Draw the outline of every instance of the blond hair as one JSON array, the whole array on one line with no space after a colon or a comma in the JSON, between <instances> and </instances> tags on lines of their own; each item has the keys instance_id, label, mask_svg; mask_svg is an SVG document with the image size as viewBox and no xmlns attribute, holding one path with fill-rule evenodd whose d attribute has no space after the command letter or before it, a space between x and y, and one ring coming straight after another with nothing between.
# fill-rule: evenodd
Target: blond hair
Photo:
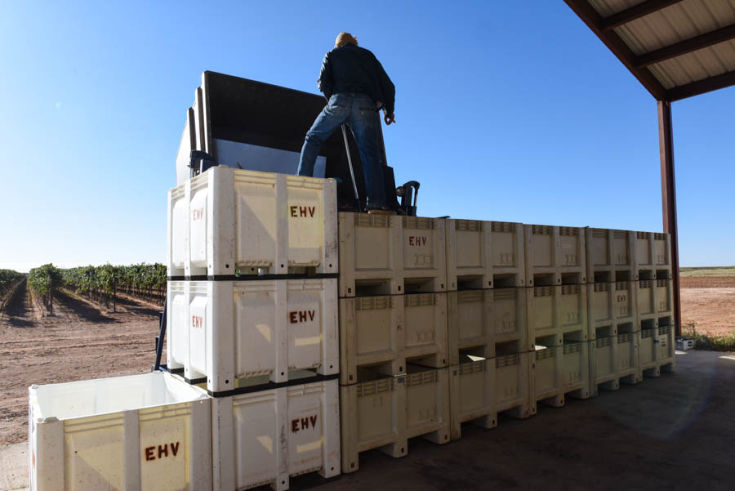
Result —
<instances>
[{"instance_id":1,"label":"blond hair","mask_svg":"<svg viewBox=\"0 0 735 491\"><path fill-rule=\"evenodd\" d=\"M357 38L351 34L346 32L340 32L337 37L335 43L335 47L340 47L349 44L358 45Z\"/></svg>"}]
</instances>

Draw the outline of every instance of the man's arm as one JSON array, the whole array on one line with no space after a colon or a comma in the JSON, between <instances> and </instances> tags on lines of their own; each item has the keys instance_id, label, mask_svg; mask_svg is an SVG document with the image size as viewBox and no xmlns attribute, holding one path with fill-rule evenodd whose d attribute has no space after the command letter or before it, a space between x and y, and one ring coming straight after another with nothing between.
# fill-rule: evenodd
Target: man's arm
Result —
<instances>
[{"instance_id":1,"label":"man's arm","mask_svg":"<svg viewBox=\"0 0 735 491\"><path fill-rule=\"evenodd\" d=\"M329 53L327 53L324 58L322 64L320 74L318 81L318 88L325 96L328 100L331 96L333 91L333 80L331 66L329 60Z\"/></svg>"},{"instance_id":2,"label":"man's arm","mask_svg":"<svg viewBox=\"0 0 735 491\"><path fill-rule=\"evenodd\" d=\"M386 119L386 123L390 116L391 121L393 120L395 100L395 87L391 80L383 68L381 63L377 59L375 59L377 66L378 78L380 85L380 90L383 97L383 103Z\"/></svg>"}]
</instances>

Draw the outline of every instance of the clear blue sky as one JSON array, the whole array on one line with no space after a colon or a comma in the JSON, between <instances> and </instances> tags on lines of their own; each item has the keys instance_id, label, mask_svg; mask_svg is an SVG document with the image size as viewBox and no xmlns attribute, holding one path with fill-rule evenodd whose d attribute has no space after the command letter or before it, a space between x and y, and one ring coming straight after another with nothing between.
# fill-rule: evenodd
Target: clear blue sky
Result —
<instances>
[{"instance_id":1,"label":"clear blue sky","mask_svg":"<svg viewBox=\"0 0 735 491\"><path fill-rule=\"evenodd\" d=\"M0 266L22 270L50 261L62 265L165 261L167 190L175 185L175 157L185 117L204 70L213 70L315 93L320 60L340 30L349 31L378 56L397 87L396 124L385 130L388 157L398 180L420 180L419 212L423 215L656 231L662 230L656 103L652 97L561 0L537 0L525 2L361 2L204 2L0 2L0 132L3 141L0 205ZM682 265L735 265L733 122L735 87L673 104Z\"/></svg>"}]
</instances>

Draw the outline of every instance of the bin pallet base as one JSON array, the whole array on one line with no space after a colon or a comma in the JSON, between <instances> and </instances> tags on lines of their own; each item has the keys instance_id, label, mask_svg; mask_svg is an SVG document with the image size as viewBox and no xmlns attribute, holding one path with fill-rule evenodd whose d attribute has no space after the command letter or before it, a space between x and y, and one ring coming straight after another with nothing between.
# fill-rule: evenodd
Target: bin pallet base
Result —
<instances>
[{"instance_id":1,"label":"bin pallet base","mask_svg":"<svg viewBox=\"0 0 735 491\"><path fill-rule=\"evenodd\" d=\"M660 266L653 267L649 266L645 267L635 268L633 271L634 280L644 280L667 279L671 279L671 270L669 266L659 265Z\"/></svg>"},{"instance_id":2,"label":"bin pallet base","mask_svg":"<svg viewBox=\"0 0 735 491\"><path fill-rule=\"evenodd\" d=\"M663 373L672 373L674 370L674 361L669 361L667 362L656 362L655 366L650 366L647 368L644 367L642 371L645 378L652 378L659 377Z\"/></svg>"},{"instance_id":3,"label":"bin pallet base","mask_svg":"<svg viewBox=\"0 0 735 491\"><path fill-rule=\"evenodd\" d=\"M632 280L638 279L637 275L637 271L633 266L629 265L603 266L594 266L588 267L587 276L591 283L597 274L606 273L611 278L615 279L618 272L622 276L627 276Z\"/></svg>"},{"instance_id":4,"label":"bin pallet base","mask_svg":"<svg viewBox=\"0 0 735 491\"><path fill-rule=\"evenodd\" d=\"M526 402L518 403L518 405L507 407L502 406L497 408L497 419L499 420L500 415L505 415L515 419L526 419L534 416L537 412L537 408L536 404L530 404Z\"/></svg>"},{"instance_id":5,"label":"bin pallet base","mask_svg":"<svg viewBox=\"0 0 735 491\"><path fill-rule=\"evenodd\" d=\"M408 454L409 440L416 438L422 438L435 444L447 444L450 440L450 433L448 424L444 428L423 434L397 440L387 444L378 446L361 448L356 452L349 453L342 449L342 472L346 474L359 470L359 455L364 452L372 450L377 450L393 458L400 458L404 457Z\"/></svg>"},{"instance_id":6,"label":"bin pallet base","mask_svg":"<svg viewBox=\"0 0 735 491\"><path fill-rule=\"evenodd\" d=\"M377 445L373 444L365 446L361 446L355 451L350 452L349 450L343 447L341 456L342 462L342 473L351 473L359 470L359 455L364 452L372 450L377 450L393 458L399 458L407 456L408 442L406 438L399 438L394 441L387 443L383 442Z\"/></svg>"},{"instance_id":7,"label":"bin pallet base","mask_svg":"<svg viewBox=\"0 0 735 491\"><path fill-rule=\"evenodd\" d=\"M560 286L564 284L578 284L583 285L587 283L587 276L585 267L574 267L570 268L556 268L552 269L534 268L529 275L527 272L526 279L527 287L546 286Z\"/></svg>"},{"instance_id":8,"label":"bin pallet base","mask_svg":"<svg viewBox=\"0 0 735 491\"><path fill-rule=\"evenodd\" d=\"M405 374L406 370L409 365L426 368L432 368L439 369L448 367L446 354L438 353L413 356L404 356L396 357L390 360L372 363L357 364L355 373L359 373L365 369L378 373L385 376L391 376L396 377ZM353 385L355 381L340 373L340 384L343 386Z\"/></svg>"},{"instance_id":9,"label":"bin pallet base","mask_svg":"<svg viewBox=\"0 0 735 491\"><path fill-rule=\"evenodd\" d=\"M348 279L340 275L339 282L339 292L340 298L347 298L363 296L388 295L402 295L406 293L438 293L446 291L446 280L442 277L436 277L416 278L400 276L396 276L388 278L366 278Z\"/></svg>"},{"instance_id":10,"label":"bin pallet base","mask_svg":"<svg viewBox=\"0 0 735 491\"><path fill-rule=\"evenodd\" d=\"M592 383L590 393L591 397L595 397L599 395L599 390L602 389L608 391L617 391L623 384L630 385L634 385L640 383L642 380L642 375L639 373L632 373L627 375L619 376L610 379Z\"/></svg>"},{"instance_id":11,"label":"bin pallet base","mask_svg":"<svg viewBox=\"0 0 735 491\"><path fill-rule=\"evenodd\" d=\"M353 373L357 374L363 369L367 368L372 369L385 376L398 376L405 373L407 365L414 365L427 368L448 368L448 361L446 355L442 353L433 353L435 354L418 355L407 357L397 357L391 360L369 363L357 364ZM357 382L354 379L359 377L344 371L340 373L340 384L344 386L351 385Z\"/></svg>"},{"instance_id":12,"label":"bin pallet base","mask_svg":"<svg viewBox=\"0 0 735 491\"><path fill-rule=\"evenodd\" d=\"M570 327L539 329L532 329L529 333L529 339L534 340L538 338L555 336L556 340L556 346L558 347L563 345L564 335L578 332L581 333L578 337L578 342L585 342L589 341L590 335L586 327L574 326L568 326Z\"/></svg>"},{"instance_id":13,"label":"bin pallet base","mask_svg":"<svg viewBox=\"0 0 735 491\"><path fill-rule=\"evenodd\" d=\"M486 429L493 429L497 427L498 423L498 414L495 412L471 419L468 419L457 424L452 429L452 433L451 437L452 441L459 440L461 437L463 425L471 425Z\"/></svg>"},{"instance_id":14,"label":"bin pallet base","mask_svg":"<svg viewBox=\"0 0 735 491\"><path fill-rule=\"evenodd\" d=\"M585 387L568 390L549 396L548 394L544 395L537 399L536 404L541 403L546 406L557 407L564 407L566 403L566 398L569 397L583 400L591 398L590 391L587 387Z\"/></svg>"},{"instance_id":15,"label":"bin pallet base","mask_svg":"<svg viewBox=\"0 0 735 491\"><path fill-rule=\"evenodd\" d=\"M260 482L260 483L245 487L237 488L237 491L243 491L249 489L260 488L268 486L275 491L287 491L290 487L290 482L292 478L296 478L300 476L305 476L312 473L317 474L324 479L334 478L342 474L338 471L330 470L326 468L321 469L292 474L288 476L273 480Z\"/></svg>"},{"instance_id":16,"label":"bin pallet base","mask_svg":"<svg viewBox=\"0 0 735 491\"><path fill-rule=\"evenodd\" d=\"M527 286L525 278L523 274L518 272L508 272L500 270L496 270L493 274L476 274L458 275L454 278L448 278L447 283L447 287L448 291L502 288L522 288Z\"/></svg>"}]
</instances>

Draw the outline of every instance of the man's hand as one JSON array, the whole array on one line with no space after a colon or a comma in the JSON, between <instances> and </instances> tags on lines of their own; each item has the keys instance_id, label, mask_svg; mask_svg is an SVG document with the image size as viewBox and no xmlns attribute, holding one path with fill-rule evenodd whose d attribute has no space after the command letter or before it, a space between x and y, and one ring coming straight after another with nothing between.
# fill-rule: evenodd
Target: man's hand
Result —
<instances>
[{"instance_id":1,"label":"man's hand","mask_svg":"<svg viewBox=\"0 0 735 491\"><path fill-rule=\"evenodd\" d=\"M384 116L384 120L387 126L395 122L395 119L394 114L385 114Z\"/></svg>"}]
</instances>

